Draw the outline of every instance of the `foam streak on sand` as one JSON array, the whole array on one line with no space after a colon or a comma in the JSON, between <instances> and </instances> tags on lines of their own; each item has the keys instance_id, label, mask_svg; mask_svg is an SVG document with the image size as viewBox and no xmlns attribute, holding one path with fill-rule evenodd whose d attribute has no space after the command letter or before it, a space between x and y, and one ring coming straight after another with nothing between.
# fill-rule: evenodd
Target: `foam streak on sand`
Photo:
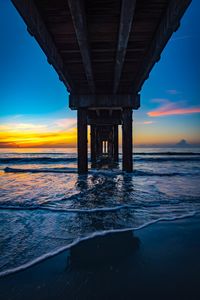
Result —
<instances>
[{"instance_id":1,"label":"foam streak on sand","mask_svg":"<svg viewBox=\"0 0 200 300\"><path fill-rule=\"evenodd\" d=\"M50 252L43 255L18 267L4 271L0 272L0 277L3 277L17 272L22 271L42 261L52 257L61 253L62 252L67 250L76 245L82 241L85 241L95 237L102 236L103 236L110 233L116 233L139 230L147 226L163 221L172 221L180 219L182 219L190 217L195 216L195 213L188 213L187 215L171 218L161 218L154 221L149 222L140 226L141 227L135 228L116 229L114 230L106 230L98 232L93 233L86 237L80 238L75 240L75 241L68 245L55 250L55 251Z\"/></svg>"}]
</instances>

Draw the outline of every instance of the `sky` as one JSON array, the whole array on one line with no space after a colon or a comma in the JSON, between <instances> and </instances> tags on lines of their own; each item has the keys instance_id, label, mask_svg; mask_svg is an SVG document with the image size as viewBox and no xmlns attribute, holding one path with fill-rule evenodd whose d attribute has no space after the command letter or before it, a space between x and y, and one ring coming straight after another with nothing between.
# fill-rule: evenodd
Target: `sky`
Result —
<instances>
[{"instance_id":1,"label":"sky","mask_svg":"<svg viewBox=\"0 0 200 300\"><path fill-rule=\"evenodd\" d=\"M47 59L34 38L30 36L22 19L12 4L10 0L0 0L0 79L0 147L71 147L76 146L77 133L76 128L76 111L71 111L68 106L68 94L64 85L59 79L57 74L52 66L48 64ZM200 62L199 58L200 48L200 28L199 24L200 12L200 0L194 0L182 18L180 28L173 35L162 53L160 61L155 65L141 91L141 108L133 113L133 139L136 146L147 145L145 146L159 145L166 146L177 143L183 139L193 145L200 145Z\"/></svg>"}]
</instances>

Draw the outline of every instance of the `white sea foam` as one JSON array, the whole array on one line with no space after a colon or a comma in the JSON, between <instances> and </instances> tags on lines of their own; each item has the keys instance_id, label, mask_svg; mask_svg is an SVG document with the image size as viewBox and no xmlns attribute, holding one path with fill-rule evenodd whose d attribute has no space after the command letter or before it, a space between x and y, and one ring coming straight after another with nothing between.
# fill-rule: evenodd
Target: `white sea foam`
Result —
<instances>
[{"instance_id":1,"label":"white sea foam","mask_svg":"<svg viewBox=\"0 0 200 300\"><path fill-rule=\"evenodd\" d=\"M69 244L54 251L45 254L40 256L35 259L17 267L16 268L8 269L4 271L0 272L0 277L3 277L17 272L22 271L36 264L45 260L61 253L67 250L81 242L84 241L100 236L104 236L111 233L120 233L130 231L134 231L142 229L150 225L157 224L155 223L166 221L173 221L186 218L195 216L195 212L191 213L190 213L180 216L173 217L167 218L159 218L159 219L148 222L138 227L134 227L119 229L113 229L96 232L93 233L85 237L76 239L76 240Z\"/></svg>"},{"instance_id":2,"label":"white sea foam","mask_svg":"<svg viewBox=\"0 0 200 300\"><path fill-rule=\"evenodd\" d=\"M130 176L132 175L137 176L157 176L161 177L166 176L166 177L179 176L189 176L191 173L185 172L152 172L137 170L133 170L133 172L131 173L127 173L123 171L113 170L103 170L105 171L100 170L96 170L92 169L94 170L89 170L88 175L92 174L96 174L100 175L100 174L109 176L126 174ZM49 168L16 168L6 167L5 169L4 167L4 172L9 173L66 173L70 174L72 173L77 174L77 168ZM197 171L196 174L199 175L199 171ZM88 176L84 174L80 176ZM195 175L193 171L192 173L194 176Z\"/></svg>"},{"instance_id":3,"label":"white sea foam","mask_svg":"<svg viewBox=\"0 0 200 300\"><path fill-rule=\"evenodd\" d=\"M2 209L7 210L5 209L12 210L35 210L39 209L42 210L46 210L54 212L74 213L87 213L106 212L110 212L119 210L124 209L133 208L133 206L129 205L122 205L114 207L109 207L95 208L89 209L91 208L85 209L67 208L59 208L61 209L51 206L52 207L44 206L34 206L26 207L14 205L13 206L5 205L4 206L0 205L0 209Z\"/></svg>"}]
</instances>

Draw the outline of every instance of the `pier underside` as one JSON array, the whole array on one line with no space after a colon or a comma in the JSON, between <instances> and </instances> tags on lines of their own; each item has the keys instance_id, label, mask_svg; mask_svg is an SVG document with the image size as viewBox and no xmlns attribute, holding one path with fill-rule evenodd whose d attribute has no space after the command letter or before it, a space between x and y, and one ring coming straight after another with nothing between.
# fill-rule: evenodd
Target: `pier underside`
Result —
<instances>
[{"instance_id":1,"label":"pier underside","mask_svg":"<svg viewBox=\"0 0 200 300\"><path fill-rule=\"evenodd\" d=\"M140 93L143 83L148 77L155 63L159 61L162 51L173 33L179 27L181 18L192 0L75 0L11 0L26 23L28 32L36 39L47 57L48 62L52 65L58 74L59 78L65 85L70 95L69 100L69 107L78 112L78 167L79 173L87 173L88 165L87 127L90 126L91 134L91 159L93 166L100 161L118 162L118 126L122 125L122 161L123 171L132 172L132 110L140 108Z\"/></svg>"}]
</instances>

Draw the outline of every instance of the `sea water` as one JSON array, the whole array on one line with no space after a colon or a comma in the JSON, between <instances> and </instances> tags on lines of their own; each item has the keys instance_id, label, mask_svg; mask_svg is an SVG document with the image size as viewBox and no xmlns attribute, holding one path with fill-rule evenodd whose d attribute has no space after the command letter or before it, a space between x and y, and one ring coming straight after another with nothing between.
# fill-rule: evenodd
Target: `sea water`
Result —
<instances>
[{"instance_id":1,"label":"sea water","mask_svg":"<svg viewBox=\"0 0 200 300\"><path fill-rule=\"evenodd\" d=\"M83 239L113 231L123 231L129 229L137 229L160 220L172 220L185 217L192 216L200 211L200 149L195 148L183 149L136 148L133 155L134 161L134 171L129 174L121 171L121 153L119 161L119 166L112 169L89 169L88 175L77 175L77 158L76 149L0 149L0 222L1 226L0 235L0 275L5 275L27 267L45 258L60 252Z\"/></svg>"}]
</instances>

